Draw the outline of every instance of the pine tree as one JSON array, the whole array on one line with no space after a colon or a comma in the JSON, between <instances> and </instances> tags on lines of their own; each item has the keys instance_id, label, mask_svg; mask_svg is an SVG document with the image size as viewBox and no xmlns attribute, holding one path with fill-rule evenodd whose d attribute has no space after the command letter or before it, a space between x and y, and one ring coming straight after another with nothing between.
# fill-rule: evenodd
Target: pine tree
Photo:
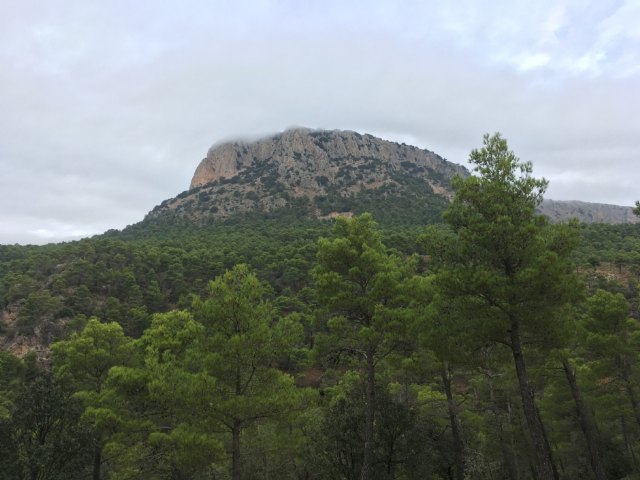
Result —
<instances>
[{"instance_id":1,"label":"pine tree","mask_svg":"<svg viewBox=\"0 0 640 480\"><path fill-rule=\"evenodd\" d=\"M562 345L566 317L563 312L578 291L577 283L569 267L568 256L577 240L577 232L570 226L551 227L545 218L536 214L535 209L540 203L547 184L546 180L533 178L531 163L521 161L508 148L507 142L499 134L485 135L483 148L471 152L470 157L475 175L454 180L455 199L444 215L452 233L439 251L432 252L443 261L436 280L442 291L466 310L470 328L481 338L506 344L511 351L515 367L525 416L533 446L536 475L539 480L558 479L544 426L535 402L536 390L529 376L526 359L526 339L536 335L540 342L549 346Z\"/></svg>"},{"instance_id":2,"label":"pine tree","mask_svg":"<svg viewBox=\"0 0 640 480\"><path fill-rule=\"evenodd\" d=\"M370 213L352 219L338 218L334 229L335 239L320 239L318 251L318 264L313 273L320 301L327 307L330 315L328 336L323 339L318 339L320 344L330 344L328 351L337 357L343 356L350 357L360 366L365 380L365 413L363 457L360 480L372 479L375 447L374 422L376 407L376 371L380 362L388 355L404 345L407 325L402 310L402 282L406 277L408 265L403 265L399 257L387 252Z\"/></svg>"}]
</instances>

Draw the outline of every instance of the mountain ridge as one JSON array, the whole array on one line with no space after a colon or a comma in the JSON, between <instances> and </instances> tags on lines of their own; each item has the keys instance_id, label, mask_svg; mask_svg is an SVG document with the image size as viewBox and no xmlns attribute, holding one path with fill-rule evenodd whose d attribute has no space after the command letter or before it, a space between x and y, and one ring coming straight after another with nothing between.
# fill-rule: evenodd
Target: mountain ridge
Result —
<instances>
[{"instance_id":1,"label":"mountain ridge","mask_svg":"<svg viewBox=\"0 0 640 480\"><path fill-rule=\"evenodd\" d=\"M416 210L416 215L405 211L400 216L408 222L435 222L454 194L449 183L454 175L470 175L466 168L449 161L432 151L347 130L326 130L297 127L269 136L252 140L233 140L214 144L196 168L188 190L171 199L166 200L149 212L145 221L170 217L195 224L203 224L255 214L273 214L282 209L293 208L309 217L328 218L341 214L353 214L368 210L378 218L393 220L388 208ZM555 223L575 218L584 223L637 223L640 219L633 214L632 207L577 201L561 201L545 199L537 210Z\"/></svg>"},{"instance_id":2,"label":"mountain ridge","mask_svg":"<svg viewBox=\"0 0 640 480\"><path fill-rule=\"evenodd\" d=\"M304 210L306 215L321 218L342 212L358 213L363 209L371 210L374 215L384 215L385 201L398 207L414 209L418 220L438 216L452 198L450 182L454 175L469 175L467 170L428 150L380 139L368 134L339 130L318 130L295 128L251 142L241 140L214 145L197 167L191 182L191 189L164 202L149 213L148 219L174 215L195 223L206 223L258 212L268 213L282 208L291 207Z\"/></svg>"},{"instance_id":3,"label":"mountain ridge","mask_svg":"<svg viewBox=\"0 0 640 480\"><path fill-rule=\"evenodd\" d=\"M617 224L640 223L640 218L633 213L633 207L591 202L587 202L575 200L563 201L549 199L545 199L537 210L541 214L545 215L549 218L551 222L558 222L565 221L571 218L575 218L584 223L598 223Z\"/></svg>"}]
</instances>

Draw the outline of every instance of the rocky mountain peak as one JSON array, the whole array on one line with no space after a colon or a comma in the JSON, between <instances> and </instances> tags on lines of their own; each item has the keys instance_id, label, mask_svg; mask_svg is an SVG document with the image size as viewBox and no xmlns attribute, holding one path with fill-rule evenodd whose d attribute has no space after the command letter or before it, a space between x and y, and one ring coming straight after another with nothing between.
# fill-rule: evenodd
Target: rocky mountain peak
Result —
<instances>
[{"instance_id":1,"label":"rocky mountain peak","mask_svg":"<svg viewBox=\"0 0 640 480\"><path fill-rule=\"evenodd\" d=\"M271 212L285 207L306 205L308 215L320 217L349 212L356 213L365 208L375 214L395 202L400 208L417 210L432 218L436 218L452 196L449 182L455 174L467 175L467 171L430 151L388 141L366 134L349 131L294 128L272 136L253 141L238 140L214 145L197 167L191 182L190 190L164 202L150 213L151 218L166 214L177 215L199 223L254 212Z\"/></svg>"},{"instance_id":2,"label":"rocky mountain peak","mask_svg":"<svg viewBox=\"0 0 640 480\"><path fill-rule=\"evenodd\" d=\"M288 207L297 208L297 213L321 218L368 211L382 221L427 222L440 220L440 215L454 195L450 187L450 179L457 174L464 176L470 174L464 167L452 163L430 151L352 131L293 128L269 137L251 141L239 140L213 145L194 173L189 190L172 199L167 200L150 212L147 218L175 216L197 224L226 219L254 212L269 213ZM585 223L633 223L638 221L630 207L546 200L537 210L555 222L576 218Z\"/></svg>"},{"instance_id":3,"label":"rocky mountain peak","mask_svg":"<svg viewBox=\"0 0 640 480\"><path fill-rule=\"evenodd\" d=\"M394 169L400 169L402 162L411 163L424 168L442 170L445 165L447 173L463 172L462 167L451 164L432 152L383 140L369 135L362 135L356 132L335 130L331 131L302 128L294 128L268 138L261 139L253 142L237 141L214 145L197 168L189 188L200 187L224 177L226 179L232 178L240 172L258 163L268 161L278 165L278 170L286 175L286 170L306 169L321 173L330 180L334 180L341 167L351 163L357 165L375 159ZM311 194L315 186L307 184L302 186Z\"/></svg>"}]
</instances>

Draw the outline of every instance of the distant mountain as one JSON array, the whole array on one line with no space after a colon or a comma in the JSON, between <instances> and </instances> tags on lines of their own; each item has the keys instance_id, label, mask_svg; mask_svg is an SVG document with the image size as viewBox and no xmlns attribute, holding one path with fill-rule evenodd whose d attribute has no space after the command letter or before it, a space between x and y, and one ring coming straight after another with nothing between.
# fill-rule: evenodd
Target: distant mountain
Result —
<instances>
[{"instance_id":1,"label":"distant mountain","mask_svg":"<svg viewBox=\"0 0 640 480\"><path fill-rule=\"evenodd\" d=\"M539 213L548 216L552 222L564 221L572 218L576 218L583 223L596 223L617 224L636 223L640 222L640 218L633 214L633 208L631 207L613 205L578 201L564 201L544 200L538 209Z\"/></svg>"}]
</instances>

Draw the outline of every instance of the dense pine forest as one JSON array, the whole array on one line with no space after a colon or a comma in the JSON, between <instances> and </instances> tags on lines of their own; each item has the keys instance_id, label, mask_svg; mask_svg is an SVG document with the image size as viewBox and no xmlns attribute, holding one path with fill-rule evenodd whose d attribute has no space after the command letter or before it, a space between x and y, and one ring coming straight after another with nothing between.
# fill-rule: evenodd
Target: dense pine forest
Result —
<instances>
[{"instance_id":1,"label":"dense pine forest","mask_svg":"<svg viewBox=\"0 0 640 480\"><path fill-rule=\"evenodd\" d=\"M499 135L486 136L483 147L471 153L473 175L453 179L454 200L433 213L434 223L415 222L410 212L391 209L329 220L309 219L298 206L198 226L170 217L150 218L137 225L80 241L42 246L0 246L0 304L5 320L0 326L0 479L202 479L397 480L640 479L640 225L552 224L536 213L547 183L533 176L531 165L518 159Z\"/></svg>"}]
</instances>

